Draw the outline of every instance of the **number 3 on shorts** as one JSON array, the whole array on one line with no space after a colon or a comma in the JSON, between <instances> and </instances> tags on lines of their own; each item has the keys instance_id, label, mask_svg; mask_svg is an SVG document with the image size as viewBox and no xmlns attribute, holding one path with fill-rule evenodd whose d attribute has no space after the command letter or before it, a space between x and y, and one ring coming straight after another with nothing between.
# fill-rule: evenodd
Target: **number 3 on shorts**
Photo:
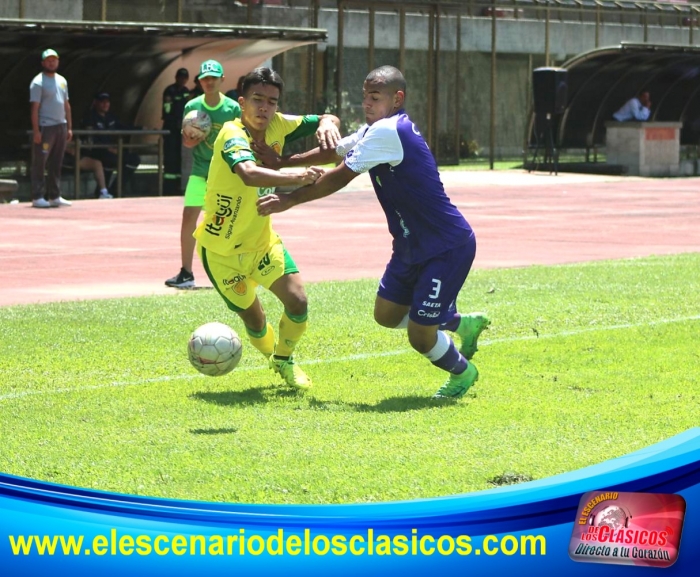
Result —
<instances>
[{"instance_id":1,"label":"number 3 on shorts","mask_svg":"<svg viewBox=\"0 0 700 577\"><path fill-rule=\"evenodd\" d=\"M429 296L430 299L437 299L439 295L441 286L441 281L442 280L433 278L432 280L433 284L433 292L430 293Z\"/></svg>"}]
</instances>

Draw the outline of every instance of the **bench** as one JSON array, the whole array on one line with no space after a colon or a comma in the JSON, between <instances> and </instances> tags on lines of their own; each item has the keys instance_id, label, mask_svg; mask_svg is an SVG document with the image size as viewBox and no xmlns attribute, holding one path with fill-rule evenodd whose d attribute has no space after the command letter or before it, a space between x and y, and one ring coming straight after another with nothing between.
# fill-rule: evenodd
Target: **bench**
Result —
<instances>
[{"instance_id":1,"label":"bench","mask_svg":"<svg viewBox=\"0 0 700 577\"><path fill-rule=\"evenodd\" d=\"M15 200L22 202L31 201L32 193L29 158L21 161L4 162L0 160L0 188L0 203ZM136 170L129 189L122 192L126 195L131 197L146 196L152 196L158 194L158 168L157 155L146 154L142 158L142 162ZM60 186L61 196L69 200L76 199L76 175L72 162L69 168L64 163ZM94 197L94 192L97 186L93 171L80 170L78 185L80 192L77 198L89 199ZM118 171L114 171L111 178L116 181Z\"/></svg>"},{"instance_id":2,"label":"bench","mask_svg":"<svg viewBox=\"0 0 700 577\"><path fill-rule=\"evenodd\" d=\"M0 179L0 201L4 202L8 202L15 199L16 194L18 189L18 183L16 180L8 179Z\"/></svg>"},{"instance_id":3,"label":"bench","mask_svg":"<svg viewBox=\"0 0 700 577\"><path fill-rule=\"evenodd\" d=\"M85 138L89 138L95 135L116 137L117 141L116 145L89 145L93 148L104 148L117 147L118 167L122 166L122 156L125 149L155 149L157 161L158 181L158 195L162 197L163 163L163 137L170 133L165 130L142 130L138 129L132 130L109 130L77 129L73 131L75 147L75 166L71 171L73 172L74 192L73 198L77 199L81 198L81 184L83 180L79 163L81 152L81 147ZM124 139L132 136L143 137L155 137L156 142L141 142L133 143L124 141ZM117 183L116 196L121 198L122 192L121 172L116 170ZM32 132L27 130L27 135L31 138ZM64 171L64 175L68 173Z\"/></svg>"}]
</instances>

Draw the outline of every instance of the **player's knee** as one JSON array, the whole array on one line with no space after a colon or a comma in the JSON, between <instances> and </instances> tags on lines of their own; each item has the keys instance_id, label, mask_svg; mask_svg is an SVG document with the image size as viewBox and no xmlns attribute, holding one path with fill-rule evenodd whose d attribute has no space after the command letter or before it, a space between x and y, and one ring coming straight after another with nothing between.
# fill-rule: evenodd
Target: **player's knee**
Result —
<instances>
[{"instance_id":1,"label":"player's knee","mask_svg":"<svg viewBox=\"0 0 700 577\"><path fill-rule=\"evenodd\" d=\"M404 320L406 317L406 311L402 308L390 308L375 306L374 313L374 320L381 326L392 329L403 328L407 328Z\"/></svg>"},{"instance_id":2,"label":"player's knee","mask_svg":"<svg viewBox=\"0 0 700 577\"><path fill-rule=\"evenodd\" d=\"M409 326L408 335L409 342L413 349L422 354L429 352L435 345L436 339L436 335L431 332L423 330L412 330Z\"/></svg>"},{"instance_id":3,"label":"player's knee","mask_svg":"<svg viewBox=\"0 0 700 577\"><path fill-rule=\"evenodd\" d=\"M265 316L260 316L256 314L250 314L249 310L247 311L242 311L238 310L236 312L243 322L245 326L248 330L256 333L260 333L266 326L267 322Z\"/></svg>"},{"instance_id":4,"label":"player's knee","mask_svg":"<svg viewBox=\"0 0 700 577\"><path fill-rule=\"evenodd\" d=\"M375 309L374 314L374 319L380 326L388 328L396 328L396 327L400 321L395 321L394 315L387 314L386 312Z\"/></svg>"},{"instance_id":5,"label":"player's knee","mask_svg":"<svg viewBox=\"0 0 700 577\"><path fill-rule=\"evenodd\" d=\"M284 303L287 313L296 316L302 316L306 314L308 310L308 303L306 294L302 292L303 293L298 294L294 294Z\"/></svg>"},{"instance_id":6,"label":"player's knee","mask_svg":"<svg viewBox=\"0 0 700 577\"><path fill-rule=\"evenodd\" d=\"M421 339L413 339L409 337L409 342L414 350L422 354L429 352L431 350L432 346L428 344L425 340Z\"/></svg>"}]
</instances>

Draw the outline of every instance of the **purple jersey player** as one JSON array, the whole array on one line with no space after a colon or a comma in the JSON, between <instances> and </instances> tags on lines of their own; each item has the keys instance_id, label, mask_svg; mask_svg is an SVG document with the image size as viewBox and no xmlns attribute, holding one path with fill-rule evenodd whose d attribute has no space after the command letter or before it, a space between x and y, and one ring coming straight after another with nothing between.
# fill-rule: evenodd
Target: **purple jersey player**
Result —
<instances>
[{"instance_id":1,"label":"purple jersey player","mask_svg":"<svg viewBox=\"0 0 700 577\"><path fill-rule=\"evenodd\" d=\"M399 69L383 65L368 74L363 86L363 108L367 124L351 135L341 140L335 150L336 156L317 149L305 153L282 158L272 158L263 150L258 151L265 162L283 166L305 165L344 158L338 166L328 171L313 184L299 189L288 195L269 195L258 199L258 212L263 215L284 211L295 205L327 196L341 189L360 173L369 172L376 195L385 213L393 242L393 254L380 283L375 303L374 319L381 325L390 328L406 328L411 346L438 367L449 373L449 377L433 398L460 398L478 379L478 370L469 360L477 350L477 339L490 322L484 313L460 314L456 311L456 300L474 260L476 247L475 236L469 224L445 193L434 158L420 132L403 109L406 90L405 80ZM444 330L456 332L462 341L459 350Z\"/></svg>"}]
</instances>

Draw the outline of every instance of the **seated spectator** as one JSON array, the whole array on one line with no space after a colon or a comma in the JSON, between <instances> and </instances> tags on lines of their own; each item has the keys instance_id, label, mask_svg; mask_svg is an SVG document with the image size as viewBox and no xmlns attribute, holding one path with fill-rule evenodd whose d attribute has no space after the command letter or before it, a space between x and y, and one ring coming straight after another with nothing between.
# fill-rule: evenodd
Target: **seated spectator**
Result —
<instances>
[{"instance_id":1,"label":"seated spectator","mask_svg":"<svg viewBox=\"0 0 700 577\"><path fill-rule=\"evenodd\" d=\"M644 91L626 102L618 111L613 114L614 119L621 122L630 121L645 121L649 119L651 103L650 94L648 91Z\"/></svg>"},{"instance_id":2,"label":"seated spectator","mask_svg":"<svg viewBox=\"0 0 700 577\"><path fill-rule=\"evenodd\" d=\"M82 124L85 129L102 130L118 130L133 129L134 127L123 125L116 116L109 111L111 103L109 93L101 92L96 95L91 108ZM98 160L102 163L107 180L109 181L113 171L118 169L118 151L116 145L117 137L110 135L93 135L92 143L98 145L113 145L108 147L86 148L83 156ZM125 149L122 156L122 186L126 186L141 160L138 155ZM116 181L108 187L110 194L115 195Z\"/></svg>"},{"instance_id":3,"label":"seated spectator","mask_svg":"<svg viewBox=\"0 0 700 577\"><path fill-rule=\"evenodd\" d=\"M93 172L97 183L96 196L99 199L112 199L113 195L109 193L106 184L106 180L103 166L101 161L87 156L81 156L79 166L81 170ZM66 153L63 162L63 167L69 169L74 169L75 165L75 151L74 147L69 145L66 149Z\"/></svg>"}]
</instances>

